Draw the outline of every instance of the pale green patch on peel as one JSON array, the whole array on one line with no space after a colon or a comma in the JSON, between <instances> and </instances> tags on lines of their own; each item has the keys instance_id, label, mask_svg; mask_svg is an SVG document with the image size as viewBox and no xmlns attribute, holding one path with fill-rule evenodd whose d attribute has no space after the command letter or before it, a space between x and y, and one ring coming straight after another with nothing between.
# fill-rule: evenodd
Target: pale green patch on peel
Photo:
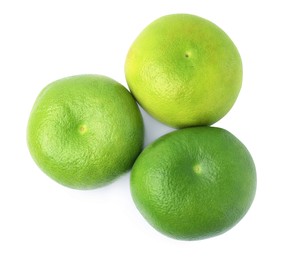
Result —
<instances>
[{"instance_id":1,"label":"pale green patch on peel","mask_svg":"<svg viewBox=\"0 0 290 260\"><path fill-rule=\"evenodd\" d=\"M196 174L201 174L202 170L201 166L199 164L195 164L193 167L193 172Z\"/></svg>"},{"instance_id":2,"label":"pale green patch on peel","mask_svg":"<svg viewBox=\"0 0 290 260\"><path fill-rule=\"evenodd\" d=\"M83 135L84 134L88 131L88 130L87 126L83 124L84 125L80 125L79 129L79 133Z\"/></svg>"}]
</instances>

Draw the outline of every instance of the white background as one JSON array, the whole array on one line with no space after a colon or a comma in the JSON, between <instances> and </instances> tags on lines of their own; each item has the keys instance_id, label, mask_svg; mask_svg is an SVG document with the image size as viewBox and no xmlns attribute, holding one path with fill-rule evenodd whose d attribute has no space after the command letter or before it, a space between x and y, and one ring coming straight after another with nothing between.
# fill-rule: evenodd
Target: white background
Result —
<instances>
[{"instance_id":1,"label":"white background","mask_svg":"<svg viewBox=\"0 0 290 260\"><path fill-rule=\"evenodd\" d=\"M205 0L195 1L171 0L138 1L134 0L80 1L31 1L1 0L0 5L0 153L0 259L6 260L15 259L83 259L264 259L289 259L290 208L289 125L289 96L290 78L289 29L290 19L287 1ZM72 190L55 183L39 170L31 158L26 145L26 127L30 111L36 97L43 87L53 81L66 76L87 73L103 74L113 78L126 86L124 71L124 62L129 46L144 27L160 16L172 13L192 13L211 20L227 32L239 49L244 64L244 78L242 90L236 104L226 117L215 124L232 132L249 148L256 163L258 182L256 198L249 212L239 224L225 234L206 240L186 242L165 237L153 229L136 210L130 195L128 172L112 184L100 189L89 191ZM172 129L159 124L144 113L146 129L146 144Z\"/></svg>"}]
</instances>

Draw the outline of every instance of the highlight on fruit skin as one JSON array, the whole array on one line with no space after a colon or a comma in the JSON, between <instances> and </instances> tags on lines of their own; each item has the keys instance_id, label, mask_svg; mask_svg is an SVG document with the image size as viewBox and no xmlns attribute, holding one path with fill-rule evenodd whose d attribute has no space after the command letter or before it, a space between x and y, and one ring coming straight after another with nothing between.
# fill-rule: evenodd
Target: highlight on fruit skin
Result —
<instances>
[{"instance_id":1,"label":"highlight on fruit skin","mask_svg":"<svg viewBox=\"0 0 290 260\"><path fill-rule=\"evenodd\" d=\"M159 18L147 26L136 38L129 49L125 63L125 73L128 86L139 104L152 116L163 123L176 128L183 128L193 126L210 125L218 121L228 113L234 104L239 94L242 84L242 61L238 50L234 43L226 33L216 25L208 20L191 14L171 14Z\"/></svg>"},{"instance_id":2,"label":"highlight on fruit skin","mask_svg":"<svg viewBox=\"0 0 290 260\"><path fill-rule=\"evenodd\" d=\"M142 117L138 107L133 97L127 89L113 79L99 75L78 75L61 79L51 83L42 90L35 102L30 115L27 128L27 142L30 153L37 165L50 177L62 185L77 189L93 189L108 184L124 173L130 170L135 160L143 148L144 130Z\"/></svg>"},{"instance_id":3,"label":"highlight on fruit skin","mask_svg":"<svg viewBox=\"0 0 290 260\"><path fill-rule=\"evenodd\" d=\"M145 219L157 230L167 236L181 240L196 240L208 238L222 234L233 227L242 219L249 209L254 199L256 190L256 171L254 162L247 148L232 134L224 129L212 127L193 127L172 132L163 136L145 148L136 161L132 169L130 184L132 198L137 208Z\"/></svg>"}]
</instances>

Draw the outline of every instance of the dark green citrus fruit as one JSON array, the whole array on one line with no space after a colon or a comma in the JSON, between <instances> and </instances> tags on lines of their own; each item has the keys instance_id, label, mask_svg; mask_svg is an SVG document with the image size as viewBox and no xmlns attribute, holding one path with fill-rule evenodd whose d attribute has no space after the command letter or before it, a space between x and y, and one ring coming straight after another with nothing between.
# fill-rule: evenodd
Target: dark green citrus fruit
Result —
<instances>
[{"instance_id":1,"label":"dark green citrus fruit","mask_svg":"<svg viewBox=\"0 0 290 260\"><path fill-rule=\"evenodd\" d=\"M131 177L131 191L133 199L137 207L148 222L159 231L173 238L185 240L192 240L210 237L220 234L234 226L247 212L254 198L256 187L256 175L254 162L246 147L233 135L227 131L220 128L206 127L194 127L172 132L162 137L147 147L137 159L133 167Z\"/></svg>"}]
</instances>

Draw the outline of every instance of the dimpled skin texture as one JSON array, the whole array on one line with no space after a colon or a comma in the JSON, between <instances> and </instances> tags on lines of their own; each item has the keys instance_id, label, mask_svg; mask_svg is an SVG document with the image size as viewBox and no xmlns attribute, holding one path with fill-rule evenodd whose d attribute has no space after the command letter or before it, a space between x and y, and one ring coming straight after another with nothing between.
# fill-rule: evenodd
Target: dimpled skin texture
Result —
<instances>
[{"instance_id":1,"label":"dimpled skin texture","mask_svg":"<svg viewBox=\"0 0 290 260\"><path fill-rule=\"evenodd\" d=\"M104 76L94 75L81 75L66 78L53 82L43 89L35 102L28 122L27 139L30 152L34 160L43 171L52 178L63 185L78 189L88 189L98 187L108 183L118 176L131 168L143 145L143 121L137 105L131 94L121 85L115 81Z\"/></svg>"},{"instance_id":2,"label":"dimpled skin texture","mask_svg":"<svg viewBox=\"0 0 290 260\"><path fill-rule=\"evenodd\" d=\"M234 226L247 212L254 198L256 187L256 177L255 166L250 154L246 148L237 138L227 131L219 128L205 127L194 127L173 132L162 137L147 147L137 159L133 167L131 177L131 194L138 209L151 225L164 234L177 239L186 240L193 240L211 237L222 233Z\"/></svg>"},{"instance_id":3,"label":"dimpled skin texture","mask_svg":"<svg viewBox=\"0 0 290 260\"><path fill-rule=\"evenodd\" d=\"M174 14L159 18L144 29L134 42L129 50L126 60L125 67L126 80L132 93L143 108L154 117L165 124L178 128L200 125L210 125L222 118L232 107L238 96L242 82L242 62L237 49L231 39L218 27L209 21L194 15L184 14Z\"/></svg>"}]
</instances>

